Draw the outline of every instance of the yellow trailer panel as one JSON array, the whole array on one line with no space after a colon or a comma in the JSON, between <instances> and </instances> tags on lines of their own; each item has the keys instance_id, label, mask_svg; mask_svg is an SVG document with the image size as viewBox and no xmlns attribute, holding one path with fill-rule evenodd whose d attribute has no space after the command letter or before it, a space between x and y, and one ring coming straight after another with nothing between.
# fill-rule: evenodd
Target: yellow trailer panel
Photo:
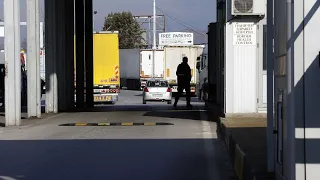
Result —
<instances>
[{"instance_id":1,"label":"yellow trailer panel","mask_svg":"<svg viewBox=\"0 0 320 180\"><path fill-rule=\"evenodd\" d=\"M95 34L93 38L94 40L94 85L120 85L120 81L119 52L119 47L118 34L116 33L110 34L112 33L98 33L100 34Z\"/></svg>"},{"instance_id":2,"label":"yellow trailer panel","mask_svg":"<svg viewBox=\"0 0 320 180\"><path fill-rule=\"evenodd\" d=\"M103 31L99 32L93 34L93 53L94 57L93 60L94 70L93 68L94 74L94 102L114 102L118 100L118 96L120 85L120 71L119 48L119 43L118 32ZM74 69L76 77L76 52L74 49L74 61L75 67ZM74 42L76 45L76 37Z\"/></svg>"}]
</instances>

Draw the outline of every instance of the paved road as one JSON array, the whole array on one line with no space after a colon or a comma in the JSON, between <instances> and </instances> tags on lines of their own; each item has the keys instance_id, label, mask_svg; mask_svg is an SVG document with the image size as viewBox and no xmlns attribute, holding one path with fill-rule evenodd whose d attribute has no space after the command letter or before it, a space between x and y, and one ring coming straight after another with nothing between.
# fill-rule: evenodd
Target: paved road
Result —
<instances>
[{"instance_id":1,"label":"paved road","mask_svg":"<svg viewBox=\"0 0 320 180\"><path fill-rule=\"evenodd\" d=\"M121 90L120 96L119 97L119 101L115 104L118 105L129 105L127 104L134 105L141 105L142 103L142 91L137 91ZM203 103L198 101L198 98L194 97L192 99L192 103L196 105L203 105ZM186 101L185 97L181 97L178 104L182 106L186 105ZM147 104L156 105L165 105L168 103L164 102L147 102ZM172 102L174 102L173 100Z\"/></svg>"},{"instance_id":2,"label":"paved road","mask_svg":"<svg viewBox=\"0 0 320 180\"><path fill-rule=\"evenodd\" d=\"M171 105L161 104L133 105L140 104L133 99L140 100L133 95L137 92L126 91L127 95L122 94L119 104L114 106L98 107L95 112L68 113L55 116L42 120L37 123L18 128L5 128L0 134L0 179L21 180L69 180L74 179L78 180L97 179L124 180L230 180L231 167L228 156L221 141L217 139L216 130L216 123L208 121L208 114L201 103L197 101L193 110L185 110L183 106L173 109ZM60 124L77 122L99 123L104 122L162 122L174 124L166 126L146 126L76 127L61 127Z\"/></svg>"}]
</instances>

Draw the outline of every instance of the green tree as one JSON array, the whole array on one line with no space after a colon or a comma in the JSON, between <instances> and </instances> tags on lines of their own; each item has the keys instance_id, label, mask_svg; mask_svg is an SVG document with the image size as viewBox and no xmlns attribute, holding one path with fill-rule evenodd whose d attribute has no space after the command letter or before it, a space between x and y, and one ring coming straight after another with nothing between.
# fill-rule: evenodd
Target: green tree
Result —
<instances>
[{"instance_id":1,"label":"green tree","mask_svg":"<svg viewBox=\"0 0 320 180\"><path fill-rule=\"evenodd\" d=\"M119 31L119 48L121 49L125 49L140 48L142 45L142 36L141 36L143 32L140 25L139 24L133 17L132 13L130 12L119 12L115 13L111 13L106 16L105 19L103 30L106 31Z\"/></svg>"}]
</instances>

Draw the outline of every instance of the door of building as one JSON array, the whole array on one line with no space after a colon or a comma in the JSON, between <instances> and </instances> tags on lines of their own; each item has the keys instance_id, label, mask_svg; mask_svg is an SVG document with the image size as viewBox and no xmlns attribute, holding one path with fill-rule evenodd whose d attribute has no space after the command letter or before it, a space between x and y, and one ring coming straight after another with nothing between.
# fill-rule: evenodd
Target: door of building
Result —
<instances>
[{"instance_id":1,"label":"door of building","mask_svg":"<svg viewBox=\"0 0 320 180\"><path fill-rule=\"evenodd\" d=\"M282 89L277 89L275 100L276 105L275 120L275 128L274 132L276 136L275 137L275 156L276 160L275 161L276 164L275 167L278 174L283 175L283 131L283 120L284 116L283 112L284 106L283 100L284 102L284 90Z\"/></svg>"}]
</instances>

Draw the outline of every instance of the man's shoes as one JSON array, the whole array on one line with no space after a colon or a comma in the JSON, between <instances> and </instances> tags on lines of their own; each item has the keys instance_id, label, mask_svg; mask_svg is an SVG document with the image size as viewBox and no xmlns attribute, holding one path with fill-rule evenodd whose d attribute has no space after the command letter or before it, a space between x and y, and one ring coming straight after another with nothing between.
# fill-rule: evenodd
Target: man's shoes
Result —
<instances>
[{"instance_id":1,"label":"man's shoes","mask_svg":"<svg viewBox=\"0 0 320 180\"><path fill-rule=\"evenodd\" d=\"M192 108L193 106L191 104L187 104L187 108Z\"/></svg>"},{"instance_id":2,"label":"man's shoes","mask_svg":"<svg viewBox=\"0 0 320 180\"><path fill-rule=\"evenodd\" d=\"M173 107L176 108L177 107L177 103L174 103Z\"/></svg>"}]
</instances>

